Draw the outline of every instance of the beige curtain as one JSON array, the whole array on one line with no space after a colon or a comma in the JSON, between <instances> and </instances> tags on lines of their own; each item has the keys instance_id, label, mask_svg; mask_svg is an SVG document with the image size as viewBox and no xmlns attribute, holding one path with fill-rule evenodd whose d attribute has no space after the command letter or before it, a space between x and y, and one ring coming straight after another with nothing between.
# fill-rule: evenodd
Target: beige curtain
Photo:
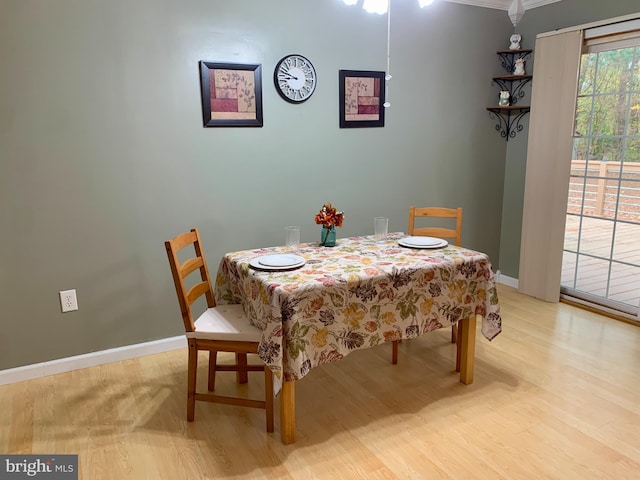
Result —
<instances>
[{"instance_id":1,"label":"beige curtain","mask_svg":"<svg viewBox=\"0 0 640 480\"><path fill-rule=\"evenodd\" d=\"M564 33L548 34L538 37L535 44L535 59L528 144L519 273L519 289L522 293L551 302L559 302L564 234L574 127L574 119L582 42L582 29Z\"/></svg>"}]
</instances>

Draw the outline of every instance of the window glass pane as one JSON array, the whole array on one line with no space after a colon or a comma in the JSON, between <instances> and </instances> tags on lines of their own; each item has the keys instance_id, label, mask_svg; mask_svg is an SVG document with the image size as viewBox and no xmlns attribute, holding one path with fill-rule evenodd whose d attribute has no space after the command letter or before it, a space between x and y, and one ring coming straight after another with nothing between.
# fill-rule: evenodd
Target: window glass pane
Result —
<instances>
[{"instance_id":1,"label":"window glass pane","mask_svg":"<svg viewBox=\"0 0 640 480\"><path fill-rule=\"evenodd\" d=\"M594 97L593 115L591 119L592 123L592 135L624 135L626 130L628 99L626 94L620 94L617 93L613 94L599 95Z\"/></svg>"},{"instance_id":2,"label":"window glass pane","mask_svg":"<svg viewBox=\"0 0 640 480\"><path fill-rule=\"evenodd\" d=\"M584 178L577 176L571 176L570 178L568 196L567 209L567 213L571 213L579 215L582 211L582 201L584 194ZM573 165L577 162L572 162Z\"/></svg>"},{"instance_id":3,"label":"window glass pane","mask_svg":"<svg viewBox=\"0 0 640 480\"><path fill-rule=\"evenodd\" d=\"M581 58L580 74L578 88L578 96L582 95L593 94L594 90L594 85L595 69L597 58L597 54L584 54Z\"/></svg>"},{"instance_id":4,"label":"window glass pane","mask_svg":"<svg viewBox=\"0 0 640 480\"><path fill-rule=\"evenodd\" d=\"M580 217L575 215L567 215L565 228L564 247L565 250L569 250L574 252L577 251L578 243L578 238L580 223Z\"/></svg>"},{"instance_id":5,"label":"window glass pane","mask_svg":"<svg viewBox=\"0 0 640 480\"><path fill-rule=\"evenodd\" d=\"M637 171L640 166L640 137L628 137L627 140L625 155L624 160L624 169L630 172Z\"/></svg>"},{"instance_id":6,"label":"window glass pane","mask_svg":"<svg viewBox=\"0 0 640 480\"><path fill-rule=\"evenodd\" d=\"M622 177L619 187L618 218L635 222L640 223L640 163L635 162L633 163L623 163ZM640 229L636 238L635 244L640 257Z\"/></svg>"},{"instance_id":7,"label":"window glass pane","mask_svg":"<svg viewBox=\"0 0 640 480\"><path fill-rule=\"evenodd\" d=\"M577 290L599 296L605 297L608 277L609 261L586 256L582 255L578 255L577 262L577 277L575 287Z\"/></svg>"},{"instance_id":8,"label":"window glass pane","mask_svg":"<svg viewBox=\"0 0 640 480\"><path fill-rule=\"evenodd\" d=\"M573 146L572 159L580 161L580 163L573 162L571 174L584 174L589 146L589 139L584 137L579 137L573 139Z\"/></svg>"},{"instance_id":9,"label":"window glass pane","mask_svg":"<svg viewBox=\"0 0 640 480\"><path fill-rule=\"evenodd\" d=\"M620 185L619 177L620 173L620 167L618 162L609 162L604 165L610 167L607 172L609 179L604 182L604 190L601 190L599 201L600 205L599 215L605 218L614 219L616 218L616 210L618 203L618 197Z\"/></svg>"},{"instance_id":10,"label":"window glass pane","mask_svg":"<svg viewBox=\"0 0 640 480\"><path fill-rule=\"evenodd\" d=\"M593 216L596 215L597 199L597 179L590 178L586 178L582 181L584 181L583 197L581 200L579 213L583 215L589 215Z\"/></svg>"},{"instance_id":11,"label":"window glass pane","mask_svg":"<svg viewBox=\"0 0 640 480\"><path fill-rule=\"evenodd\" d=\"M598 54L596 81L596 92L601 93L618 92L627 91L631 88L632 73L631 69L633 62L635 52L635 48L625 48L621 49L602 52Z\"/></svg>"},{"instance_id":12,"label":"window glass pane","mask_svg":"<svg viewBox=\"0 0 640 480\"><path fill-rule=\"evenodd\" d=\"M627 134L630 135L640 135L640 93L635 93L631 95L630 111L629 126Z\"/></svg>"},{"instance_id":13,"label":"window glass pane","mask_svg":"<svg viewBox=\"0 0 640 480\"><path fill-rule=\"evenodd\" d=\"M561 285L571 288L575 288L574 277L575 279L575 271L577 255L573 253L565 251L563 253L563 263L561 281Z\"/></svg>"},{"instance_id":14,"label":"window glass pane","mask_svg":"<svg viewBox=\"0 0 640 480\"><path fill-rule=\"evenodd\" d=\"M623 139L619 137L602 137L600 138L594 138L591 143L590 158L594 159L598 159L602 161L611 161L618 162L622 160L622 153Z\"/></svg>"},{"instance_id":15,"label":"window glass pane","mask_svg":"<svg viewBox=\"0 0 640 480\"><path fill-rule=\"evenodd\" d=\"M640 90L640 47L636 47L634 55L633 76L634 80L633 81L633 88L636 92Z\"/></svg>"},{"instance_id":16,"label":"window glass pane","mask_svg":"<svg viewBox=\"0 0 640 480\"><path fill-rule=\"evenodd\" d=\"M640 224L621 223L616 226L616 235L612 260L634 264L640 267L640 253L638 250L638 240L640 237Z\"/></svg>"},{"instance_id":17,"label":"window glass pane","mask_svg":"<svg viewBox=\"0 0 640 480\"><path fill-rule=\"evenodd\" d=\"M591 112L593 97L591 96L582 97L578 97L576 104L575 129L574 135L579 136L585 136L590 134L589 128L591 120Z\"/></svg>"},{"instance_id":18,"label":"window glass pane","mask_svg":"<svg viewBox=\"0 0 640 480\"><path fill-rule=\"evenodd\" d=\"M586 254L607 258L610 256L613 237L613 230L614 222L610 220L591 218L583 218L583 231L588 229L589 235L582 235L580 239L580 252Z\"/></svg>"},{"instance_id":19,"label":"window glass pane","mask_svg":"<svg viewBox=\"0 0 640 480\"><path fill-rule=\"evenodd\" d=\"M640 291L637 287L637 280L640 276L640 267L614 263L612 265L608 299L630 305L638 306L640 299Z\"/></svg>"}]
</instances>

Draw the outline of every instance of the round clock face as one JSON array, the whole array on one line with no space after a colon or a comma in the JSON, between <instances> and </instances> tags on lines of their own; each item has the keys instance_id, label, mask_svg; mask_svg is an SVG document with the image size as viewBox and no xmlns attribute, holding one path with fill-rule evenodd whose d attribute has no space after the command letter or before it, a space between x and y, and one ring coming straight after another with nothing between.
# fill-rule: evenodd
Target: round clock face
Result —
<instances>
[{"instance_id":1,"label":"round clock face","mask_svg":"<svg viewBox=\"0 0 640 480\"><path fill-rule=\"evenodd\" d=\"M317 80L315 69L310 61L301 55L294 54L286 56L279 61L274 70L274 82L277 90L284 100L293 103L300 103L305 101L310 98L315 89Z\"/></svg>"}]
</instances>

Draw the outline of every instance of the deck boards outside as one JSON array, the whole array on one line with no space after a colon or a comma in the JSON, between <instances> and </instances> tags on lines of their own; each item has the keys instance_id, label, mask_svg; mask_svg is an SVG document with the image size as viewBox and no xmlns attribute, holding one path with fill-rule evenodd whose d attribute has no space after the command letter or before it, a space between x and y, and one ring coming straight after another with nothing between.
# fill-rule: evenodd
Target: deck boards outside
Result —
<instances>
[{"instance_id":1,"label":"deck boards outside","mask_svg":"<svg viewBox=\"0 0 640 480\"><path fill-rule=\"evenodd\" d=\"M613 263L608 295L606 290L609 273L609 261L581 256L577 278L574 286L575 264L576 256L567 252L563 255L562 285L587 293L636 307L640 305L640 225L617 223L612 260L633 264L631 265ZM610 254L613 224L610 220L582 217L581 252L606 257ZM577 244L580 218L573 215L567 215L565 235L565 248L575 251Z\"/></svg>"}]
</instances>

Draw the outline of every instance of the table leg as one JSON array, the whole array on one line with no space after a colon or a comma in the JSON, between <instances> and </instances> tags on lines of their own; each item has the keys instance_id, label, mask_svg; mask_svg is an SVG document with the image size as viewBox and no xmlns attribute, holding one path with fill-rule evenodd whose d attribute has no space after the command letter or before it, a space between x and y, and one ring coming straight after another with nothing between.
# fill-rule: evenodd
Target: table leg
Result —
<instances>
[{"instance_id":1,"label":"table leg","mask_svg":"<svg viewBox=\"0 0 640 480\"><path fill-rule=\"evenodd\" d=\"M455 326L456 332L456 336L455 334L456 340L456 364L455 371L460 373L461 362L462 342L461 344L462 328L462 322L458 322Z\"/></svg>"},{"instance_id":2,"label":"table leg","mask_svg":"<svg viewBox=\"0 0 640 480\"><path fill-rule=\"evenodd\" d=\"M475 348L476 328L476 316L472 314L472 316L461 321L461 338L458 339L460 343L460 381L464 384L473 384Z\"/></svg>"},{"instance_id":3,"label":"table leg","mask_svg":"<svg viewBox=\"0 0 640 480\"><path fill-rule=\"evenodd\" d=\"M296 419L295 406L295 383L291 381L283 381L282 388L280 394L280 418L281 440L283 444L291 444L295 442Z\"/></svg>"}]
</instances>

